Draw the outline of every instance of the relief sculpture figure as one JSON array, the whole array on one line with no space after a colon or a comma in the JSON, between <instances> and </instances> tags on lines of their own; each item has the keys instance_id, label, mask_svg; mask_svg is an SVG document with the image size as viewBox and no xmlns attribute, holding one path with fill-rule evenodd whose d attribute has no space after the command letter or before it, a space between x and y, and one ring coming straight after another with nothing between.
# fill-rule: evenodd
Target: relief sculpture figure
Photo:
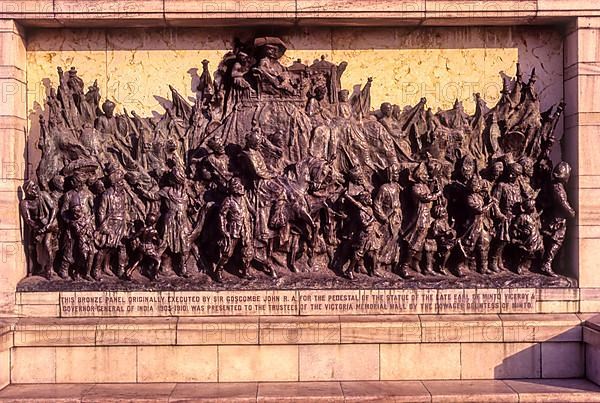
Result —
<instances>
[{"instance_id":1,"label":"relief sculpture figure","mask_svg":"<svg viewBox=\"0 0 600 403\"><path fill-rule=\"evenodd\" d=\"M458 98L451 109L435 111L423 97L415 105L403 107L389 102L371 106L372 77L368 76L351 91L341 85L348 63L335 64L323 56L310 63L298 59L288 66L284 62L288 46L282 38L263 36L245 42L237 39L213 72L207 60L198 61L202 74L193 86L197 96L188 99L170 85L171 101L162 113L148 118L122 108L117 101L104 98L94 77L81 77L75 67L58 66L58 88L50 88L39 122L39 157L22 188L20 207L28 260L28 279L37 277L41 285L53 282L96 284L173 284L177 287L210 285L224 288L260 284L275 288L281 286L356 283L437 287L452 284L541 284L566 279L562 251L575 212L567 196L571 167L562 157L564 139L556 142L564 102L541 112L535 69L526 75L518 64L514 80L505 76L498 104L488 107L481 94L473 93L474 115L468 114Z\"/></svg>"}]
</instances>

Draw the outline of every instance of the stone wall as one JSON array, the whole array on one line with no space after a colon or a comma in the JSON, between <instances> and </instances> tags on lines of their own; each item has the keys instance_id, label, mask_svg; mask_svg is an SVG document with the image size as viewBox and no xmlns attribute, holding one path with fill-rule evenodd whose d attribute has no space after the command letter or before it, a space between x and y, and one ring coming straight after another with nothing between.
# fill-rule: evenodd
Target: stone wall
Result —
<instances>
[{"instance_id":1,"label":"stone wall","mask_svg":"<svg viewBox=\"0 0 600 403\"><path fill-rule=\"evenodd\" d=\"M584 347L582 343L582 319L575 314L537 315L419 315L291 317L137 318L96 318L51 320L38 318L20 319L14 327L14 346L11 351L11 383L210 382L373 380L496 379L527 378L575 378L584 376Z\"/></svg>"}]
</instances>

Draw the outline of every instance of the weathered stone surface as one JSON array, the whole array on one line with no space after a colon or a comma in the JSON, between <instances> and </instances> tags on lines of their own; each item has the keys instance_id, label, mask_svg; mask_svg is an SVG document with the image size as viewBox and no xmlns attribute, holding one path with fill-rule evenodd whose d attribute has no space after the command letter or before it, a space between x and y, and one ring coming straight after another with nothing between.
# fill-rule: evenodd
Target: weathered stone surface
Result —
<instances>
[{"instance_id":1,"label":"weathered stone surface","mask_svg":"<svg viewBox=\"0 0 600 403\"><path fill-rule=\"evenodd\" d=\"M489 315L421 315L422 341L425 343L462 343L485 342L499 342L503 341L503 324L498 315Z\"/></svg>"},{"instance_id":2,"label":"weathered stone surface","mask_svg":"<svg viewBox=\"0 0 600 403\"><path fill-rule=\"evenodd\" d=\"M321 316L317 317L260 317L260 344L329 344L340 343L340 319L336 316L330 317Z\"/></svg>"},{"instance_id":3,"label":"weathered stone surface","mask_svg":"<svg viewBox=\"0 0 600 403\"><path fill-rule=\"evenodd\" d=\"M502 83L498 71L513 72L517 61L527 70L542 63L545 68L537 71L539 84L545 94L543 109L562 98L562 45L560 33L548 28L509 27L429 28L415 31L409 28L341 28L333 29L315 28L285 37L290 45L284 59L285 64L299 58L304 62L312 62L316 55L324 54L334 63L352 59L342 79L345 89L365 82L367 73L374 76L372 91L373 106L385 101L399 104L416 103L424 95L434 109L451 107L456 97L465 103L466 111L473 112L472 94L479 91L490 104L495 104ZM200 61L207 58L214 67L228 48L232 37L243 30L216 28L207 29L181 28L176 30L130 30L126 33L116 30L41 30L30 33L28 49L28 109L34 109L34 101L43 106L45 91L42 81L48 78L56 86L56 66L76 65L80 76L87 80L98 77L101 92L129 110L134 110L141 115L149 114L159 106L154 96L168 97L169 87L156 88L155 83L159 70L162 82L169 82L185 96L194 96L191 89L192 73L186 73L187 69L201 68ZM273 9L268 3L250 8L251 14ZM168 9L188 6L172 3L166 2ZM213 6L219 11L231 8L226 4ZM192 7L202 9L204 4L195 2ZM311 2L315 8L325 7L319 2ZM193 12L184 18L195 18ZM404 7L399 3L389 7ZM67 35L70 41L61 41Z\"/></svg>"},{"instance_id":4,"label":"weathered stone surface","mask_svg":"<svg viewBox=\"0 0 600 403\"><path fill-rule=\"evenodd\" d=\"M577 378L584 377L585 373L585 347L581 342L561 343L548 342L541 344L541 372L542 378Z\"/></svg>"},{"instance_id":5,"label":"weathered stone surface","mask_svg":"<svg viewBox=\"0 0 600 403\"><path fill-rule=\"evenodd\" d=\"M196 402L207 403L217 401L229 401L237 403L256 403L258 384L254 382L241 382L239 383L182 383L176 385L169 399L170 402Z\"/></svg>"},{"instance_id":6,"label":"weathered stone surface","mask_svg":"<svg viewBox=\"0 0 600 403\"><path fill-rule=\"evenodd\" d=\"M429 392L424 386L422 382L416 381L354 381L350 382L340 382L346 402L362 402L368 399L376 401L388 401L412 403L415 402L431 402L431 396Z\"/></svg>"},{"instance_id":7,"label":"weathered stone surface","mask_svg":"<svg viewBox=\"0 0 600 403\"><path fill-rule=\"evenodd\" d=\"M33 348L25 347L16 347L11 350L11 369L10 373L11 377L11 383L53 383L57 382L56 373L57 360L56 349L53 347L37 347Z\"/></svg>"},{"instance_id":8,"label":"weathered stone surface","mask_svg":"<svg viewBox=\"0 0 600 403\"><path fill-rule=\"evenodd\" d=\"M217 346L166 346L139 346L137 349L137 382L217 382L218 376Z\"/></svg>"},{"instance_id":9,"label":"weathered stone surface","mask_svg":"<svg viewBox=\"0 0 600 403\"><path fill-rule=\"evenodd\" d=\"M434 379L460 379L461 375L461 345L458 343L424 344L409 344L380 344L380 380L411 380Z\"/></svg>"},{"instance_id":10,"label":"weathered stone surface","mask_svg":"<svg viewBox=\"0 0 600 403\"><path fill-rule=\"evenodd\" d=\"M298 381L298 345L273 345L271 346L219 346L218 352L219 372L219 382L245 381L264 381L268 382L275 381Z\"/></svg>"},{"instance_id":11,"label":"weathered stone surface","mask_svg":"<svg viewBox=\"0 0 600 403\"><path fill-rule=\"evenodd\" d=\"M479 402L483 401L492 402L518 402L518 394L502 381L496 380L462 380L460 381L423 381L424 385L431 394L432 402L456 401L457 402Z\"/></svg>"},{"instance_id":12,"label":"weathered stone surface","mask_svg":"<svg viewBox=\"0 0 600 403\"><path fill-rule=\"evenodd\" d=\"M259 344L259 321L258 317L195 317L191 318L181 317L177 319L177 345L232 345Z\"/></svg>"},{"instance_id":13,"label":"weathered stone surface","mask_svg":"<svg viewBox=\"0 0 600 403\"><path fill-rule=\"evenodd\" d=\"M56 347L56 360L55 364L51 366L56 373L56 383L89 383L132 382L136 382L137 362L137 354L136 347L132 346L125 347L121 346L113 346L109 347ZM35 350L38 348L31 348Z\"/></svg>"},{"instance_id":14,"label":"weathered stone surface","mask_svg":"<svg viewBox=\"0 0 600 403\"><path fill-rule=\"evenodd\" d=\"M530 343L466 343L461 345L461 379L499 379L522 378L539 378L541 373L540 344Z\"/></svg>"},{"instance_id":15,"label":"weathered stone surface","mask_svg":"<svg viewBox=\"0 0 600 403\"><path fill-rule=\"evenodd\" d=\"M312 382L308 383L288 382L282 383L259 383L258 388L257 402L265 403L269 402L276 403L290 401L316 401L339 403L344 402L344 396L339 382Z\"/></svg>"},{"instance_id":16,"label":"weathered stone surface","mask_svg":"<svg viewBox=\"0 0 600 403\"><path fill-rule=\"evenodd\" d=\"M574 314L550 314L538 315L516 314L501 314L500 317L502 321L503 331L503 340L506 342L542 342L546 341L561 342L577 342L582 340L582 333L581 320Z\"/></svg>"},{"instance_id":17,"label":"weathered stone surface","mask_svg":"<svg viewBox=\"0 0 600 403\"><path fill-rule=\"evenodd\" d=\"M355 379L368 380L375 380L379 379L380 364L379 349L379 345L375 344L341 344L337 345L299 345L299 381L308 381L347 380Z\"/></svg>"},{"instance_id":18,"label":"weathered stone surface","mask_svg":"<svg viewBox=\"0 0 600 403\"><path fill-rule=\"evenodd\" d=\"M367 316L362 315L358 316L352 316L340 317L340 341L343 343L407 343L420 342L422 332L419 317L415 315L381 315Z\"/></svg>"},{"instance_id":19,"label":"weathered stone surface","mask_svg":"<svg viewBox=\"0 0 600 403\"><path fill-rule=\"evenodd\" d=\"M528 380L506 380L505 383L518 393L520 402L528 402L551 401L558 399L574 402L596 402L600 401L600 387L585 380L578 379L538 380L530 379ZM558 397L559 392L561 394L559 399Z\"/></svg>"},{"instance_id":20,"label":"weathered stone surface","mask_svg":"<svg viewBox=\"0 0 600 403\"><path fill-rule=\"evenodd\" d=\"M132 384L125 388L120 383L106 383L104 384L98 384L84 393L81 403L107 402L120 402L124 401L143 402L154 402L167 403L172 392L175 387L175 383L139 384Z\"/></svg>"}]
</instances>

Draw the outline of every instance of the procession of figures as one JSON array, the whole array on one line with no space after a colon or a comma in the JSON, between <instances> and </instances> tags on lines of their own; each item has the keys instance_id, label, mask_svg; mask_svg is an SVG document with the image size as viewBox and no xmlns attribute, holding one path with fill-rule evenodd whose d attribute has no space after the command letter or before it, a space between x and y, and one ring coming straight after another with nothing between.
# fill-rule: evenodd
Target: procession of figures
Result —
<instances>
[{"instance_id":1,"label":"procession of figures","mask_svg":"<svg viewBox=\"0 0 600 403\"><path fill-rule=\"evenodd\" d=\"M287 67L279 62L287 47L280 38L262 37L246 43L237 40L211 75L208 61L203 61L194 102L190 102L171 87L172 99L163 115L143 117L131 110L116 114L114 101L102 100L97 82L86 88L74 67L66 72L58 68L58 89L51 89L40 122L39 148L42 155L34 175L24 185L20 208L26 231L30 275L99 281L110 276L134 282L141 275L153 280L165 276L188 277L201 271L219 283L228 271L228 278L251 278L260 272L272 277L327 270L349 279L386 274L400 280L433 276L455 277L542 274L555 277L556 259L565 239L568 220L576 215L565 193L571 169L568 163L552 161L556 126L565 104L541 112L534 69L525 79L518 66L515 78L505 78L499 102L490 109L479 94L474 94L475 114L468 115L458 100L450 110L431 111L424 97L416 106L371 105L371 78L353 94L341 87L341 77L348 63L334 64L322 58L307 66L299 60Z\"/></svg>"}]
</instances>

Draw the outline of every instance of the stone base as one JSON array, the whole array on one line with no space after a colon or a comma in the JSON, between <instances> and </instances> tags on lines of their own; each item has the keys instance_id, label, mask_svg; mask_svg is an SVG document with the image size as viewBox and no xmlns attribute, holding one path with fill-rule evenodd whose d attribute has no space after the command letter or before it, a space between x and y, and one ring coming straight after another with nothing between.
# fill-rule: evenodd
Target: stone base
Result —
<instances>
[{"instance_id":1,"label":"stone base","mask_svg":"<svg viewBox=\"0 0 600 403\"><path fill-rule=\"evenodd\" d=\"M10 359L11 349L13 346L13 333L15 320L2 320L0 317L0 389L9 384L10 382L10 375L11 371L10 364Z\"/></svg>"},{"instance_id":2,"label":"stone base","mask_svg":"<svg viewBox=\"0 0 600 403\"><path fill-rule=\"evenodd\" d=\"M139 318L21 318L11 327L10 383L215 382L377 381L419 380L579 378L585 375L584 346L582 342L582 319L576 315L501 314L495 315L403 315L300 317L294 316Z\"/></svg>"}]
</instances>

